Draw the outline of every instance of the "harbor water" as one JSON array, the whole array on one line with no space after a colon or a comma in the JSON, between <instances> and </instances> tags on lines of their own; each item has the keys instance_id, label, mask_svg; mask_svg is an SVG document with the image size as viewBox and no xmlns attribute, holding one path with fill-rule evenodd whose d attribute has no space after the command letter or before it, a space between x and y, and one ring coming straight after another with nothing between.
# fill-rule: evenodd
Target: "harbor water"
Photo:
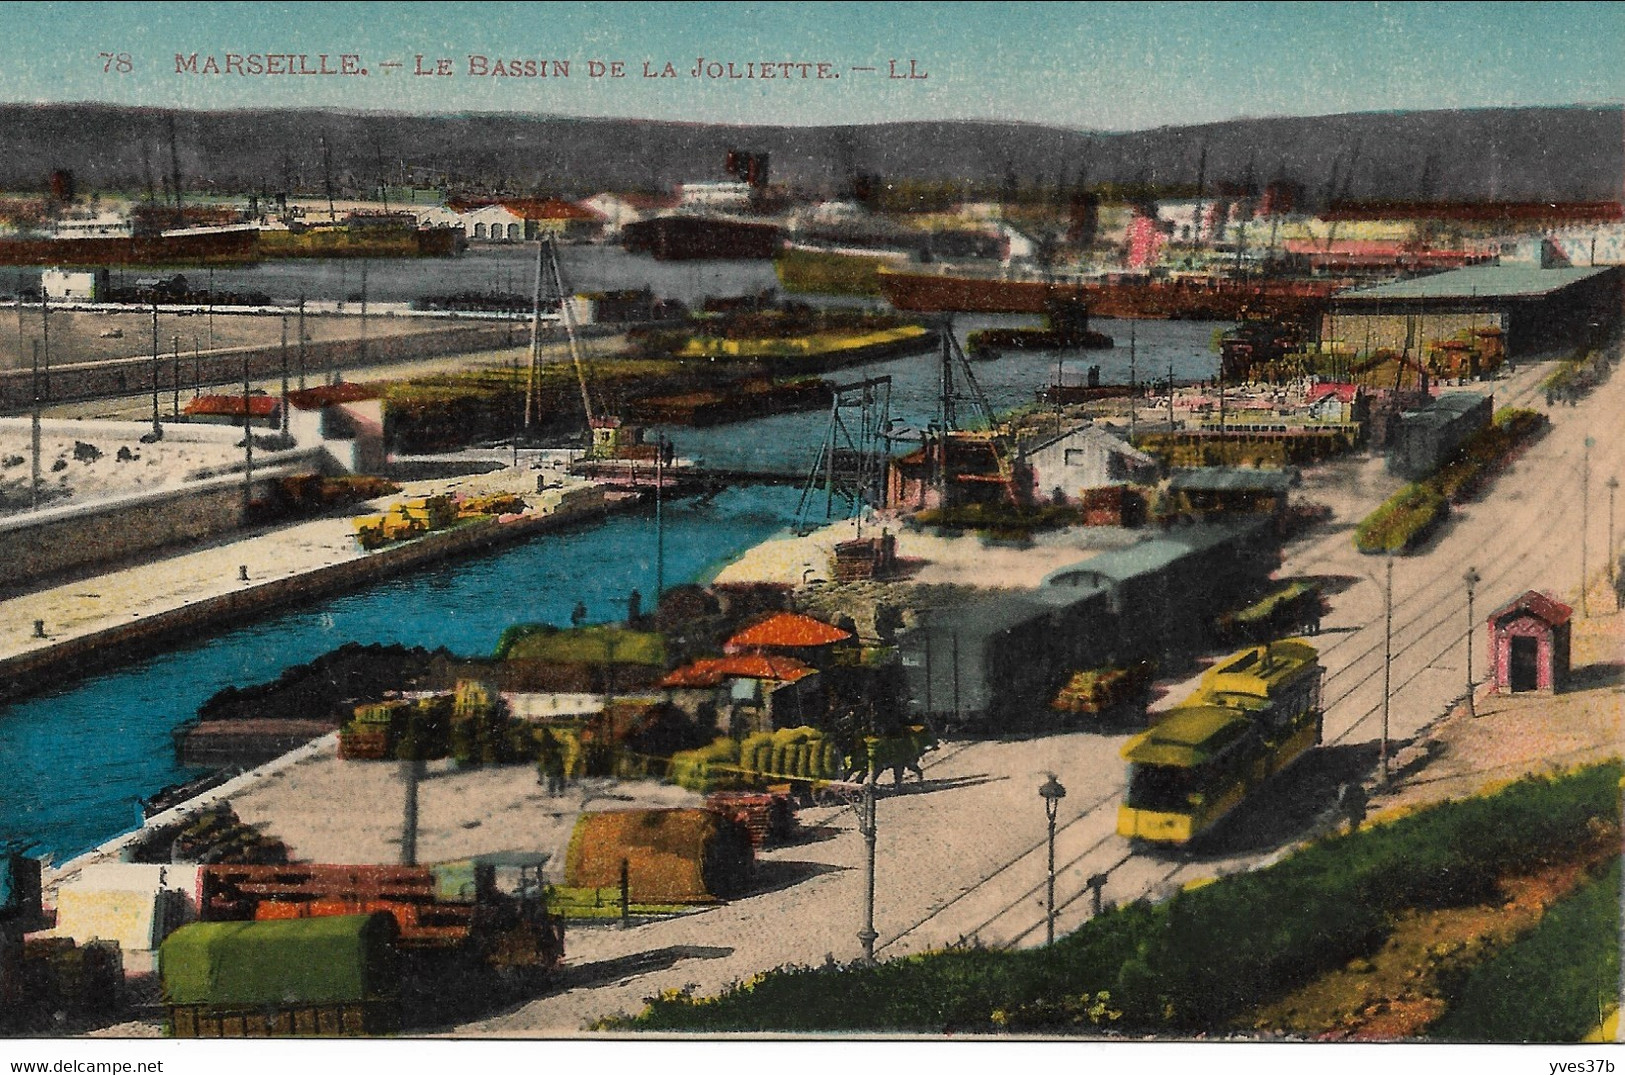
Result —
<instances>
[{"instance_id":1,"label":"harbor water","mask_svg":"<svg viewBox=\"0 0 1625 1075\"><path fill-rule=\"evenodd\" d=\"M567 624L578 601L586 604L591 621L621 619L631 590L640 590L647 608L656 583L654 519L648 512L594 521L267 616L107 673L64 684L60 690L0 705L0 751L12 768L0 797L0 842L20 841L64 859L138 825L140 798L195 774L177 766L170 733L221 688L264 682L347 642L404 644L473 656L491 654L504 628L519 623ZM800 490L785 486L743 486L666 506L664 579L668 586L697 580L794 521ZM804 473L810 468L829 425L827 410L778 415L712 429L668 429L679 453L718 466ZM1016 355L973 365L975 376L995 412L1032 402L1038 389L1054 380L1059 359L1068 383L1083 379L1087 366L1099 365L1102 383L1125 383L1129 376L1128 325L1102 320L1096 327L1117 339L1110 351ZM1137 377L1166 377L1170 363L1180 381L1214 376L1213 323L1143 321L1136 326ZM840 383L881 376L892 377L891 416L906 425L923 426L936 418L939 371L932 355L898 359L832 374ZM579 288L642 286L646 260L603 251L585 259L603 278L577 270L570 283ZM724 263L685 278L703 294L737 294L756 288L764 263ZM982 326L1034 324L1032 317L962 317L953 322L957 337ZM289 263L308 284L324 263ZM241 273L276 273L280 267L265 265ZM441 277L436 290L462 289ZM674 266L678 284L690 267Z\"/></svg>"}]
</instances>

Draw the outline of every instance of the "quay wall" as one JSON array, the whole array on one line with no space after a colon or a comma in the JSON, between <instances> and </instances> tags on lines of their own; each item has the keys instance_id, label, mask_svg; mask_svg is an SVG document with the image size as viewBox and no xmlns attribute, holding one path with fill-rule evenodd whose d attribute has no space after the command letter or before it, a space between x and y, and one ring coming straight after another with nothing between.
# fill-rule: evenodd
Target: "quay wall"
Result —
<instances>
[{"instance_id":1,"label":"quay wall","mask_svg":"<svg viewBox=\"0 0 1625 1075\"><path fill-rule=\"evenodd\" d=\"M156 364L150 356L54 366L40 376L41 402L51 404L126 395L151 394L156 378L159 394L191 389L195 384L241 386L246 361L248 377L257 380L282 376L284 352L279 344L219 349L197 356L182 353L178 365L172 353L161 354ZM307 380L330 368L350 368L523 345L528 338L523 325L510 322L469 324L443 329L361 339L307 341L304 362ZM32 369L0 371L0 413L24 413L34 405L35 385ZM289 344L290 376L298 377L298 345Z\"/></svg>"},{"instance_id":2,"label":"quay wall","mask_svg":"<svg viewBox=\"0 0 1625 1075\"><path fill-rule=\"evenodd\" d=\"M556 509L546 514L528 515L506 523L486 519L388 546L382 549L280 578L241 584L241 588L38 648L0 660L0 692L15 697L61 681L65 675L77 675L151 651L178 637L196 637L202 630L254 619L277 607L329 595L405 571L425 562L439 560L516 540L637 502L636 495L616 494L595 487L563 498ZM240 482L232 485L240 498Z\"/></svg>"},{"instance_id":3,"label":"quay wall","mask_svg":"<svg viewBox=\"0 0 1625 1075\"><path fill-rule=\"evenodd\" d=\"M0 520L0 563L6 564L0 594L93 566L101 568L170 547L201 541L237 530L244 524L244 479L239 473L225 473L169 488L140 491L85 503L49 508ZM254 469L254 497L266 495L268 485L293 474L320 468L320 451L281 452Z\"/></svg>"}]
</instances>

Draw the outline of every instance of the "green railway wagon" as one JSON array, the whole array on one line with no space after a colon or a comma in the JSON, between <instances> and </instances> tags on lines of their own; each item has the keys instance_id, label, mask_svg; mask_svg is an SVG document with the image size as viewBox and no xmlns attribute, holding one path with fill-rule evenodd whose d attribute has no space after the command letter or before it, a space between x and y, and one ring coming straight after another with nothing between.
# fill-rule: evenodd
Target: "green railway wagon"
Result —
<instances>
[{"instance_id":1,"label":"green railway wagon","mask_svg":"<svg viewBox=\"0 0 1625 1075\"><path fill-rule=\"evenodd\" d=\"M400 970L394 943L397 931L395 920L388 912L272 921L201 922L184 926L164 941L159 958L170 1033L176 1037L354 1036L391 1033L399 1027Z\"/></svg>"}]
</instances>

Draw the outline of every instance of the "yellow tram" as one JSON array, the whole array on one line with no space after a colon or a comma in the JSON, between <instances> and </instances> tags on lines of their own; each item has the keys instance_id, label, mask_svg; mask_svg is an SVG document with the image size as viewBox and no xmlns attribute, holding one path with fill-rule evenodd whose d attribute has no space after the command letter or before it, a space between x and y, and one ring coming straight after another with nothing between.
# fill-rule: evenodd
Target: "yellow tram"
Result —
<instances>
[{"instance_id":1,"label":"yellow tram","mask_svg":"<svg viewBox=\"0 0 1625 1075\"><path fill-rule=\"evenodd\" d=\"M1320 742L1322 731L1320 700L1321 671L1316 650L1300 640L1282 640L1232 653L1205 673L1197 690L1147 731L1133 738L1121 751L1129 764L1127 789L1118 816L1118 833L1126 837L1164 844L1182 845L1206 832L1268 780Z\"/></svg>"}]
</instances>

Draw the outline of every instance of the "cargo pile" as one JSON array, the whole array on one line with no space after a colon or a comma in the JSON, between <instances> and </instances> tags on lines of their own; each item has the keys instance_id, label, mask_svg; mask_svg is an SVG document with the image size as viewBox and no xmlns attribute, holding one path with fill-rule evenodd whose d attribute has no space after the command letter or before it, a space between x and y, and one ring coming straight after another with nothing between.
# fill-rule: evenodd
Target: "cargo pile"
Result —
<instances>
[{"instance_id":1,"label":"cargo pile","mask_svg":"<svg viewBox=\"0 0 1625 1075\"><path fill-rule=\"evenodd\" d=\"M419 693L356 706L351 720L340 729L339 754L344 760L430 760L450 757L465 766L534 760L539 733L524 722L512 719L499 699L481 683L464 679L450 692ZM572 753L579 754L580 746L577 738Z\"/></svg>"},{"instance_id":2,"label":"cargo pile","mask_svg":"<svg viewBox=\"0 0 1625 1075\"><path fill-rule=\"evenodd\" d=\"M705 804L707 809L741 826L748 832L753 847L758 850L788 841L794 833L795 818L788 790L764 792L714 792L706 797Z\"/></svg>"},{"instance_id":3,"label":"cargo pile","mask_svg":"<svg viewBox=\"0 0 1625 1075\"><path fill-rule=\"evenodd\" d=\"M1303 629L1318 634L1322 606L1319 588L1315 583L1299 580L1289 583L1273 591L1239 611L1221 616L1216 625L1219 635L1227 642L1265 643L1282 634L1291 634Z\"/></svg>"},{"instance_id":4,"label":"cargo pile","mask_svg":"<svg viewBox=\"0 0 1625 1075\"><path fill-rule=\"evenodd\" d=\"M746 829L708 810L669 809L582 813L573 831L566 858L565 885L583 888L619 888L624 863L630 900L642 903L696 904L717 902L745 892L750 882L755 855Z\"/></svg>"},{"instance_id":5,"label":"cargo pile","mask_svg":"<svg viewBox=\"0 0 1625 1075\"><path fill-rule=\"evenodd\" d=\"M1149 661L1140 661L1126 667L1108 666L1079 672L1073 675L1052 702L1052 708L1061 712L1097 717L1119 708L1138 702L1142 712L1156 667Z\"/></svg>"},{"instance_id":6,"label":"cargo pile","mask_svg":"<svg viewBox=\"0 0 1625 1075\"><path fill-rule=\"evenodd\" d=\"M285 505L295 512L313 512L374 499L399 492L399 486L385 479L361 475L334 477L315 474L289 476L279 481L279 492Z\"/></svg>"},{"instance_id":7,"label":"cargo pile","mask_svg":"<svg viewBox=\"0 0 1625 1075\"><path fill-rule=\"evenodd\" d=\"M703 794L790 779L821 781L840 780L847 760L839 745L819 729L805 726L751 734L741 742L723 736L705 747L673 754L669 771L670 779L680 786Z\"/></svg>"},{"instance_id":8,"label":"cargo pile","mask_svg":"<svg viewBox=\"0 0 1625 1075\"><path fill-rule=\"evenodd\" d=\"M719 737L707 746L674 754L670 760L669 775L673 782L686 789L706 794L720 787L734 787L739 783L740 743L730 737Z\"/></svg>"},{"instance_id":9,"label":"cargo pile","mask_svg":"<svg viewBox=\"0 0 1625 1075\"><path fill-rule=\"evenodd\" d=\"M227 803L216 803L205 809L191 821L155 831L151 841L152 860L179 863L244 863L275 864L288 862L288 848L280 841L266 837L240 820ZM150 860L138 854L138 861Z\"/></svg>"},{"instance_id":10,"label":"cargo pile","mask_svg":"<svg viewBox=\"0 0 1625 1075\"><path fill-rule=\"evenodd\" d=\"M438 495L406 499L395 502L382 514L358 516L353 520L357 541L363 549L372 550L394 541L407 540L451 525L460 515L450 496Z\"/></svg>"}]
</instances>

